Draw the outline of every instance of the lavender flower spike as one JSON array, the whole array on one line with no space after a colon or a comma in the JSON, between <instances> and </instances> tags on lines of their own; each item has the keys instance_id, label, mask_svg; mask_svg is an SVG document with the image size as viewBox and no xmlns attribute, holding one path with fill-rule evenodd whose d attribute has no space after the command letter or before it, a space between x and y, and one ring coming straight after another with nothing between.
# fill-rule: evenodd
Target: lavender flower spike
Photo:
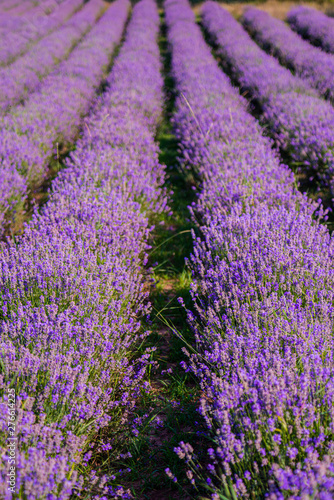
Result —
<instances>
[{"instance_id":1,"label":"lavender flower spike","mask_svg":"<svg viewBox=\"0 0 334 500\"><path fill-rule=\"evenodd\" d=\"M292 29L298 32L299 34L308 39L314 44L320 47L327 52L334 53L334 20L318 10L304 6L296 6L288 14L287 19Z\"/></svg>"},{"instance_id":2,"label":"lavender flower spike","mask_svg":"<svg viewBox=\"0 0 334 500\"><path fill-rule=\"evenodd\" d=\"M172 51L172 67L178 93L174 121L176 134L179 139L182 165L195 171L202 178L202 190L192 209L200 234L194 241L194 250L189 262L193 278L191 289L194 313L187 313L195 335L194 354L189 356L188 369L196 375L203 395L199 409L206 423L212 444L207 450L196 450L186 453L186 444L182 442L176 451L191 467L196 456L203 456L204 476L209 499L227 498L226 489L233 489L237 499L266 498L273 500L310 498L329 499L334 497L334 339L332 334L334 323L334 239L314 215L321 215L321 210L295 189L293 175L280 161L269 139L262 135L260 126L247 110L247 103L219 69L203 39L187 0L167 0L165 4L169 43ZM230 32L232 44L235 39L233 28Z\"/></svg>"},{"instance_id":3,"label":"lavender flower spike","mask_svg":"<svg viewBox=\"0 0 334 500\"><path fill-rule=\"evenodd\" d=\"M304 79L313 87L318 90L320 94L329 99L334 103L334 55L326 54L321 50L310 45L307 41L303 40L286 25L283 21L274 18L265 12L255 8L251 7L246 9L242 17L242 23L258 44L265 50L269 52L279 59L280 63L292 70L299 76Z\"/></svg>"},{"instance_id":4,"label":"lavender flower spike","mask_svg":"<svg viewBox=\"0 0 334 500\"><path fill-rule=\"evenodd\" d=\"M0 66L9 64L24 53L30 48L30 44L34 43L48 34L57 28L79 8L82 4L84 0L67 0L50 15L46 15L39 5L21 18L21 22L16 21L9 27L7 22L0 27Z\"/></svg>"},{"instance_id":5,"label":"lavender flower spike","mask_svg":"<svg viewBox=\"0 0 334 500\"><path fill-rule=\"evenodd\" d=\"M56 143L67 144L74 140L81 124L83 117L89 110L97 88L101 81L112 54L121 37L128 10L128 2L124 0L112 4L92 29L81 41L70 54L69 58L62 62L40 85L24 104L17 107L0 119L1 128L0 135L0 171L4 172L4 179L16 179L18 184L6 181L7 187L0 202L0 213L6 212L5 221L11 221L19 207L14 203L21 203L18 191L22 197L26 196L29 189L33 189L40 185L47 176L49 162L56 153ZM99 12L103 4L102 0L90 0L89 15ZM21 179L14 175L14 171L19 172ZM4 226L0 227L0 234Z\"/></svg>"},{"instance_id":6,"label":"lavender flower spike","mask_svg":"<svg viewBox=\"0 0 334 500\"><path fill-rule=\"evenodd\" d=\"M102 1L96 1L92 0L86 4L59 28L38 42L23 56L17 59L10 65L0 69L0 110L4 113L24 99L28 97L30 93L40 85L42 79L54 69L60 61L70 54L73 47L88 30L92 27L103 7ZM61 12L65 13L64 5Z\"/></svg>"},{"instance_id":7,"label":"lavender flower spike","mask_svg":"<svg viewBox=\"0 0 334 500\"><path fill-rule=\"evenodd\" d=\"M78 473L89 459L92 440L103 429L111 437L128 426L137 397L147 386L143 378L150 363L150 350L140 354L137 349L147 334L140 329L140 316L149 312L143 272L154 214L167 209L165 192L162 188L164 169L158 162L158 147L154 140L163 109L163 83L158 45L159 16L155 2L144 0L134 6L125 41L115 62L106 92L97 99L86 123L83 134L67 166L53 182L48 203L26 226L24 235L15 243L10 240L0 246L0 355L3 371L0 380L0 443L4 444L7 434L5 406L10 382L16 374L17 408L17 455L16 494L28 498L69 500L73 495L93 498L92 487L96 487L98 479L94 474L85 478ZM6 487L7 456L2 453L0 465L0 496L6 500L12 498ZM120 0L111 5L112 20L125 19L129 5L128 1ZM120 498L107 477L100 480L102 498Z\"/></svg>"},{"instance_id":8,"label":"lavender flower spike","mask_svg":"<svg viewBox=\"0 0 334 500\"><path fill-rule=\"evenodd\" d=\"M289 157L290 161L311 177L316 176L317 180L328 188L334 175L334 110L332 106L318 97L316 93L305 80L292 75L288 69L282 67L274 57L267 54L259 48L233 16L215 2L209 1L204 4L202 11L202 19L205 27L218 46L218 53L226 66L240 85L243 91L247 91L248 95L259 103L262 113L262 121L268 128L275 140L278 147Z\"/></svg>"}]
</instances>

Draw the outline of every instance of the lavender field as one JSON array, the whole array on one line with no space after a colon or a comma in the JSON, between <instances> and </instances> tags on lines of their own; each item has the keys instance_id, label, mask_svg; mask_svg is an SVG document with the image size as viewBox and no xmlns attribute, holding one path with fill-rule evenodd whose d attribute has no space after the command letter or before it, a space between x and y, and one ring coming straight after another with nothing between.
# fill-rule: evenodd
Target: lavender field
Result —
<instances>
[{"instance_id":1,"label":"lavender field","mask_svg":"<svg viewBox=\"0 0 334 500\"><path fill-rule=\"evenodd\" d=\"M334 133L334 17L328 4L286 4L273 9L276 0L238 6L208 0L199 3L183 0L0 0L0 500L107 500L111 499L190 500L334 500Z\"/></svg>"}]
</instances>

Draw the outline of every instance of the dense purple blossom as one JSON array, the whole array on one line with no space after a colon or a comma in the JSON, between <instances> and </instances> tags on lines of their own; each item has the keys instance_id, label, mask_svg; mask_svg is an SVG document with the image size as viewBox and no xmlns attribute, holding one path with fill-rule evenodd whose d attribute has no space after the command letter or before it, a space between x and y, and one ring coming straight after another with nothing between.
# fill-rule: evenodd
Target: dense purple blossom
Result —
<instances>
[{"instance_id":1,"label":"dense purple blossom","mask_svg":"<svg viewBox=\"0 0 334 500\"><path fill-rule=\"evenodd\" d=\"M29 44L39 40L58 27L76 10L82 5L83 0L66 0L61 6L57 8L48 16L39 5L18 18L13 19L9 16L2 20L0 24L0 66L8 64L29 49Z\"/></svg>"},{"instance_id":2,"label":"dense purple blossom","mask_svg":"<svg viewBox=\"0 0 334 500\"><path fill-rule=\"evenodd\" d=\"M3 179L2 197L0 201L0 214L10 220L22 199L27 193L28 189L38 186L45 178L50 159L55 155L57 142L61 144L70 143L75 138L83 117L88 111L114 49L121 37L129 4L125 1L120 3L112 4L84 39L77 45L68 58L59 65L48 77L43 80L36 90L23 105L18 106L9 113L0 119L0 158L2 162L1 168ZM93 0L95 5L100 8L100 0ZM16 172L21 175L17 178Z\"/></svg>"},{"instance_id":3,"label":"dense purple blossom","mask_svg":"<svg viewBox=\"0 0 334 500\"><path fill-rule=\"evenodd\" d=\"M34 6L29 2L18 2L10 1L6 3L5 8L0 7L1 11L0 18L0 29L7 31L19 31L26 23L30 21L30 16L42 15L44 14L48 15L48 12L41 8L40 2L36 2Z\"/></svg>"},{"instance_id":4,"label":"dense purple blossom","mask_svg":"<svg viewBox=\"0 0 334 500\"><path fill-rule=\"evenodd\" d=\"M91 0L85 5L58 29L54 31L34 45L25 55L19 58L11 65L0 69L0 110L5 111L9 108L17 104L21 101L39 85L42 78L52 71L57 64L68 55L73 47L88 30L93 25L103 6L102 0ZM64 21L68 15L63 6L62 10ZM73 9L73 1L71 0L72 7Z\"/></svg>"},{"instance_id":5,"label":"dense purple blossom","mask_svg":"<svg viewBox=\"0 0 334 500\"><path fill-rule=\"evenodd\" d=\"M140 315L149 312L142 269L147 259L147 239L150 233L154 214L167 209L165 195L161 186L164 180L164 170L158 161L158 148L153 139L161 117L163 105L163 84L157 40L159 17L156 6L151 0L143 0L134 7L125 42L115 62L106 91L96 102L86 122L83 135L65 168L53 182L50 198L40 214L36 213L17 242L2 243L0 254L1 324L1 360L5 370L0 380L2 392L15 374L18 402L18 449L17 488L21 488L27 498L68 499L74 488L80 491L87 488L76 472L75 463L89 461L90 451L88 445L92 437L103 427L109 426L109 436L128 425L128 416L141 389L146 387L143 379L151 355L149 350L140 355L135 348L148 335L140 329ZM121 0L110 7L112 15L109 24L118 17L124 20L129 3ZM121 488L109 488L105 482L105 497L130 498ZM9 498L5 485L6 459L2 456L0 494L2 498ZM5 439L5 422L1 421L0 440ZM93 470L89 482L94 485L99 479Z\"/></svg>"},{"instance_id":6,"label":"dense purple blossom","mask_svg":"<svg viewBox=\"0 0 334 500\"><path fill-rule=\"evenodd\" d=\"M0 22L1 22L3 18L8 17L14 16L18 16L24 13L29 10L32 6L33 5L29 2L24 2L23 4L19 4L18 0L10 0L6 2L3 2L5 1L0 2Z\"/></svg>"},{"instance_id":7,"label":"dense purple blossom","mask_svg":"<svg viewBox=\"0 0 334 500\"><path fill-rule=\"evenodd\" d=\"M260 46L278 58L282 64L293 70L296 74L307 81L310 85L318 90L320 94L334 101L334 56L327 54L303 40L295 33L282 21L272 17L266 12L251 7L246 9L242 17L242 23Z\"/></svg>"},{"instance_id":8,"label":"dense purple blossom","mask_svg":"<svg viewBox=\"0 0 334 500\"><path fill-rule=\"evenodd\" d=\"M0 21L5 18L16 16L16 21L18 17L28 13L35 9L35 13L38 12L43 13L47 15L51 14L58 6L62 4L65 0L45 0L41 1L37 0L26 0L22 2L19 0L2 0L0 4L0 12L1 17Z\"/></svg>"},{"instance_id":9,"label":"dense purple blossom","mask_svg":"<svg viewBox=\"0 0 334 500\"><path fill-rule=\"evenodd\" d=\"M334 20L318 10L304 6L296 6L287 14L287 19L291 27L301 35L328 52L334 53Z\"/></svg>"},{"instance_id":10,"label":"dense purple blossom","mask_svg":"<svg viewBox=\"0 0 334 500\"><path fill-rule=\"evenodd\" d=\"M207 486L214 500L226 495L226 487L230 481L238 498L251 498L269 493L271 499L312 497L328 499L333 495L334 413L333 301L334 269L334 242L328 231L315 216L318 208L294 188L294 176L280 161L269 139L263 136L257 122L247 111L247 104L220 71L201 35L188 2L169 0L165 2L169 41L172 51L172 67L178 93L174 121L184 167L192 168L202 178L202 190L192 210L202 235L194 240L194 250L189 262L193 277L191 289L195 312L188 315L195 334L194 354L190 354L188 367L198 378L202 392L200 411L210 431L214 444L208 451L209 461ZM192 467L197 452L181 442L177 452ZM237 43L231 28L231 43Z\"/></svg>"},{"instance_id":11,"label":"dense purple blossom","mask_svg":"<svg viewBox=\"0 0 334 500\"><path fill-rule=\"evenodd\" d=\"M306 81L292 75L290 71L279 64L277 60L260 49L231 14L214 2L210 1L205 3L202 11L203 17L203 24L218 45L218 53L231 72L233 76L247 93L261 105L263 112L263 119L281 150L288 154L292 162L304 170L311 172L311 177L315 174L321 182L328 186L334 173L334 111L331 105L319 98Z\"/></svg>"},{"instance_id":12,"label":"dense purple blossom","mask_svg":"<svg viewBox=\"0 0 334 500\"><path fill-rule=\"evenodd\" d=\"M31 7L32 9L32 3L28 1L28 2L21 3L20 4L18 0L10 0L6 1L2 0L0 3L0 22L4 17L18 16L24 13L30 9Z\"/></svg>"}]
</instances>

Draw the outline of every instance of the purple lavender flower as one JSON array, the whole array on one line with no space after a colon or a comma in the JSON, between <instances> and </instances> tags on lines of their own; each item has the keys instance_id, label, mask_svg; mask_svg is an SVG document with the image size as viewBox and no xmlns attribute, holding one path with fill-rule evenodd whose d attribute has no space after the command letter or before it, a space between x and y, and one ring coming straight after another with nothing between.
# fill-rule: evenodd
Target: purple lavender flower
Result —
<instances>
[{"instance_id":1,"label":"purple lavender flower","mask_svg":"<svg viewBox=\"0 0 334 500\"><path fill-rule=\"evenodd\" d=\"M57 28L79 8L82 4L82 0L66 0L59 8L55 10L49 15L39 6L37 6L18 18L14 18L8 16L0 22L0 66L8 64L24 53L29 49L30 44L42 38Z\"/></svg>"},{"instance_id":2,"label":"purple lavender flower","mask_svg":"<svg viewBox=\"0 0 334 500\"><path fill-rule=\"evenodd\" d=\"M278 58L281 63L293 71L299 76L304 79L322 95L329 98L332 102L334 99L334 56L327 54L303 40L286 25L283 21L274 18L265 12L254 8L247 8L242 17L242 22L248 31L260 46Z\"/></svg>"},{"instance_id":3,"label":"purple lavender flower","mask_svg":"<svg viewBox=\"0 0 334 500\"><path fill-rule=\"evenodd\" d=\"M92 26L101 11L103 5L101 0L93 0L87 4L60 27L34 45L25 55L15 60L13 64L0 69L0 108L3 112L15 105L21 100L27 97L34 89L40 85L40 80L53 70L57 62L69 55L73 47L80 39ZM61 9L64 21L68 16L66 9ZM73 1L70 8L74 8Z\"/></svg>"},{"instance_id":4,"label":"purple lavender flower","mask_svg":"<svg viewBox=\"0 0 334 500\"><path fill-rule=\"evenodd\" d=\"M202 180L202 190L191 210L202 236L194 238L194 250L189 262L193 278L191 292L196 315L188 315L195 334L194 354L189 356L188 366L197 377L203 395L199 408L214 443L207 451L213 468L208 469L212 499L225 494L227 485L238 498L249 498L252 492L260 497L270 493L271 498L302 498L307 495L326 499L332 496L334 441L333 411L334 379L333 336L334 240L318 219L321 209L296 190L293 175L280 161L269 139L263 136L259 123L247 112L247 104L218 67L203 39L187 0L167 0L165 4L168 38L172 52L172 67L178 93L174 118L175 132L180 143L180 160L183 168L191 168ZM205 8L211 22L219 21L219 8L210 3ZM229 47L239 43L232 24L225 42ZM252 65L254 61L245 43L243 49ZM184 444L175 450L186 460ZM289 93L292 80L283 80ZM263 92L269 83L263 82ZM283 99L284 91L276 96Z\"/></svg>"},{"instance_id":5,"label":"purple lavender flower","mask_svg":"<svg viewBox=\"0 0 334 500\"><path fill-rule=\"evenodd\" d=\"M288 14L287 19L292 29L293 29L316 45L320 46L324 50L328 52L334 53L334 20L318 10L304 6L295 6Z\"/></svg>"},{"instance_id":6,"label":"purple lavender flower","mask_svg":"<svg viewBox=\"0 0 334 500\"><path fill-rule=\"evenodd\" d=\"M145 385L144 378L151 356L150 349L139 355L136 348L148 334L140 329L140 316L149 312L142 268L147 259L148 240L154 214L167 210L165 193L163 189L164 169L158 162L158 145L153 141L163 110L163 83L157 38L159 26L159 17L156 5L150 0L143 0L134 7L124 43L114 64L107 89L95 102L75 151L68 161L67 166L53 182L48 203L26 225L24 234L15 243L10 240L0 246L0 355L4 372L0 380L0 438L2 443L6 436L6 389L12 377L16 375L18 417L17 468L16 487L28 498L50 498L69 499L74 490L90 496L89 486L99 483L106 498L132 498L123 488L112 488L94 470L86 481L78 474L76 464L89 460L91 439L104 427L109 427L108 434L112 441L112 433L130 425L129 417L138 396ZM98 43L89 45L96 59L106 60L106 41L114 41L124 25L129 5L127 1L119 0L110 7L96 31ZM6 485L6 458L3 454L0 466L0 496L5 499L10 498ZM73 73L82 76L91 59L80 64L79 55L87 54L83 49L77 56L77 65L72 66Z\"/></svg>"},{"instance_id":7,"label":"purple lavender flower","mask_svg":"<svg viewBox=\"0 0 334 500\"><path fill-rule=\"evenodd\" d=\"M56 143L65 144L71 143L75 138L84 116L89 110L97 88L102 79L113 51L121 37L129 5L125 0L111 6L87 35L75 48L68 59L64 61L45 79L41 83L36 90L23 105L17 107L0 119L1 126L0 139L0 158L4 164L5 179L12 179L18 183L5 182L6 191L0 201L0 212L4 221L12 220L19 207L15 202L21 204L29 189L34 189L40 185L48 174L48 166L51 159L56 156ZM97 14L101 7L101 0L93 0L88 15ZM0 225L0 232L4 229Z\"/></svg>"},{"instance_id":8,"label":"purple lavender flower","mask_svg":"<svg viewBox=\"0 0 334 500\"><path fill-rule=\"evenodd\" d=\"M203 24L218 45L218 53L244 91L260 104L263 113L262 120L274 138L278 147L288 155L291 162L304 171L308 172L313 178L315 173L318 181L330 188L334 172L334 111L331 105L319 98L306 81L292 75L288 69L282 67L274 57L267 54L257 46L233 16L215 2L209 1L204 4L202 12L203 18Z\"/></svg>"}]
</instances>

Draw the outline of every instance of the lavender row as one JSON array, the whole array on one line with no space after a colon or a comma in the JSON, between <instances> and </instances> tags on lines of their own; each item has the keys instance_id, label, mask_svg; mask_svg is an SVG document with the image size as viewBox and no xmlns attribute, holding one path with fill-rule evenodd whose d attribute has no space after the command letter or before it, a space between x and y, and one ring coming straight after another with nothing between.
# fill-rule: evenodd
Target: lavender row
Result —
<instances>
[{"instance_id":1,"label":"lavender row","mask_svg":"<svg viewBox=\"0 0 334 500\"><path fill-rule=\"evenodd\" d=\"M169 43L172 51L172 68L178 94L176 102L175 131L179 141L183 165L196 171L202 177L202 192L192 209L202 236L194 239L194 250L189 262L193 278L191 289L194 311L187 314L196 338L186 368L198 377L202 393L199 410L207 425L212 443L202 469L196 461L204 452L182 442L176 451L189 465L187 476L194 485L205 487L213 500L224 498L269 498L273 500L312 498L330 499L334 495L333 462L334 447L333 402L334 389L333 328L334 242L327 229L314 218L316 207L294 189L294 176L280 161L255 119L247 111L247 104L220 71L203 39L188 2L167 0L165 4Z\"/></svg>"},{"instance_id":2,"label":"lavender row","mask_svg":"<svg viewBox=\"0 0 334 500\"><path fill-rule=\"evenodd\" d=\"M19 31L27 24L34 22L35 19L42 20L42 17L46 19L49 15L55 11L59 4L51 0L41 4L41 2L36 2L33 4L26 3L26 5L22 4L18 4L15 8L8 11L0 14L0 28L8 31L9 32Z\"/></svg>"},{"instance_id":3,"label":"lavender row","mask_svg":"<svg viewBox=\"0 0 334 500\"><path fill-rule=\"evenodd\" d=\"M1 16L5 15L7 13L5 12L10 12L11 10L15 11L18 6L18 0L10 0L6 2L5 1L1 1L0 4L0 8ZM24 5L26 8L27 11L30 6L30 2L25 2Z\"/></svg>"},{"instance_id":4,"label":"lavender row","mask_svg":"<svg viewBox=\"0 0 334 500\"><path fill-rule=\"evenodd\" d=\"M6 3L6 8L0 14L0 26L10 30L16 30L20 29L25 22L29 21L29 12L43 14L43 13L47 14L52 13L47 10L42 9L38 2L34 5L29 2L25 2L24 4L16 2L12 2L13 4L10 9L10 4Z\"/></svg>"},{"instance_id":5,"label":"lavender row","mask_svg":"<svg viewBox=\"0 0 334 500\"><path fill-rule=\"evenodd\" d=\"M11 2L3 2L0 7L11 15L21 15L32 11L32 9L36 9L35 12L38 12L37 8L42 12L48 15L57 9L65 0L45 0L41 1L37 0L31 0L22 2L15 0ZM5 3L5 6L2 5Z\"/></svg>"},{"instance_id":6,"label":"lavender row","mask_svg":"<svg viewBox=\"0 0 334 500\"><path fill-rule=\"evenodd\" d=\"M202 12L204 25L218 46L218 52L234 78L249 95L261 105L262 111L262 119L275 139L277 145L290 159L296 165L307 172L311 178L315 177L327 187L331 184L334 171L334 111L331 105L318 97L316 93L304 80L292 75L290 71L279 64L277 60L260 49L231 14L214 2L210 1L205 3Z\"/></svg>"},{"instance_id":7,"label":"lavender row","mask_svg":"<svg viewBox=\"0 0 334 500\"><path fill-rule=\"evenodd\" d=\"M334 71L334 56L327 54L303 40L286 25L283 21L274 18L263 11L253 8L247 8L242 17L242 23L251 35L261 47L272 54L279 59L280 63L292 70L299 76L308 82L310 86L316 88L322 96L334 101L334 83L333 79Z\"/></svg>"},{"instance_id":8,"label":"lavender row","mask_svg":"<svg viewBox=\"0 0 334 500\"><path fill-rule=\"evenodd\" d=\"M65 1L63 0L46 0L42 1L34 0L26 0L22 2L18 0L14 0L10 1L4 1L0 3L0 7L1 15L9 14L12 15L21 15L33 9L39 8L43 12L47 15L51 13L60 5Z\"/></svg>"},{"instance_id":9,"label":"lavender row","mask_svg":"<svg viewBox=\"0 0 334 500\"><path fill-rule=\"evenodd\" d=\"M33 6L32 2L25 2L20 4L16 1L12 1L14 2L2 2L0 5L0 14L1 18L2 18L8 14L11 16L14 15L21 15L30 10Z\"/></svg>"},{"instance_id":10,"label":"lavender row","mask_svg":"<svg viewBox=\"0 0 334 500\"><path fill-rule=\"evenodd\" d=\"M299 34L308 39L313 43L328 52L334 53L334 20L317 10L306 6L296 6L288 14L287 19L292 29L298 32Z\"/></svg>"},{"instance_id":11,"label":"lavender row","mask_svg":"<svg viewBox=\"0 0 334 500\"><path fill-rule=\"evenodd\" d=\"M73 47L80 39L92 26L101 12L103 7L103 0L91 0L86 4L66 22L58 29L38 42L23 56L18 59L11 65L0 69L0 109L3 113L13 106L16 105L38 86L42 78L52 71L56 65L56 63L67 57ZM70 0L70 4L73 6L72 0Z\"/></svg>"},{"instance_id":12,"label":"lavender row","mask_svg":"<svg viewBox=\"0 0 334 500\"><path fill-rule=\"evenodd\" d=\"M116 45L120 40L127 13L127 3L123 2L109 8L89 33L72 52L69 58L61 63L41 84L37 91L32 94L25 104L14 109L11 113L1 118L0 145L1 170L3 181L0 187L0 217L2 214L2 229L5 222L14 218L29 190L43 182L48 172L48 165L56 150L56 144L67 144L74 140L83 116L87 113ZM100 0L92 0L99 9L101 4Z\"/></svg>"},{"instance_id":13,"label":"lavender row","mask_svg":"<svg viewBox=\"0 0 334 500\"><path fill-rule=\"evenodd\" d=\"M27 14L33 12L37 13L39 12L48 15L57 9L65 0L46 0L42 1L36 0L30 0L21 2L17 0L13 0L12 2L2 2L0 5L0 18L5 17L6 15L19 17Z\"/></svg>"},{"instance_id":14,"label":"lavender row","mask_svg":"<svg viewBox=\"0 0 334 500\"><path fill-rule=\"evenodd\" d=\"M16 488L28 498L68 499L74 491L78 495L89 492L88 486L95 489L88 498L99 498L96 474L92 471L88 485L77 475L77 463L84 469L91 455L90 444L98 436L108 436L109 440L95 443L101 454L113 448L113 436L131 424L129 418L139 392L146 388L143 378L149 364L150 350L139 356L137 349L148 333L141 331L139 317L149 311L141 267L146 260L147 244L153 213L166 210L166 201L161 187L164 177L163 167L158 163L158 150L154 137L163 107L161 67L156 37L159 29L159 16L155 4L150 0L143 0L134 7L125 42L115 63L107 91L97 102L93 112L86 122L86 130L67 166L53 183L50 199L40 215L36 214L17 244L9 242L2 246L0 257L2 310L1 331L2 350L0 355L6 375L1 381L1 392L5 391L11 378L16 374L18 417L18 431ZM10 498L5 486L6 456L2 456L0 492L4 499ZM104 486L100 491L109 498L128 497L107 485L107 478L103 478ZM126 2L118 1L113 9L128 6ZM0 411L6 425L5 413ZM1 405L7 404L4 396Z\"/></svg>"},{"instance_id":15,"label":"lavender row","mask_svg":"<svg viewBox=\"0 0 334 500\"><path fill-rule=\"evenodd\" d=\"M82 4L84 0L68 0L49 15L45 14L39 6L28 12L27 14L20 17L21 21L20 24L14 17L13 26L6 24L1 26L0 53L0 67L12 62L18 57L26 52L29 48L30 44L42 38L57 28L79 8Z\"/></svg>"}]
</instances>

